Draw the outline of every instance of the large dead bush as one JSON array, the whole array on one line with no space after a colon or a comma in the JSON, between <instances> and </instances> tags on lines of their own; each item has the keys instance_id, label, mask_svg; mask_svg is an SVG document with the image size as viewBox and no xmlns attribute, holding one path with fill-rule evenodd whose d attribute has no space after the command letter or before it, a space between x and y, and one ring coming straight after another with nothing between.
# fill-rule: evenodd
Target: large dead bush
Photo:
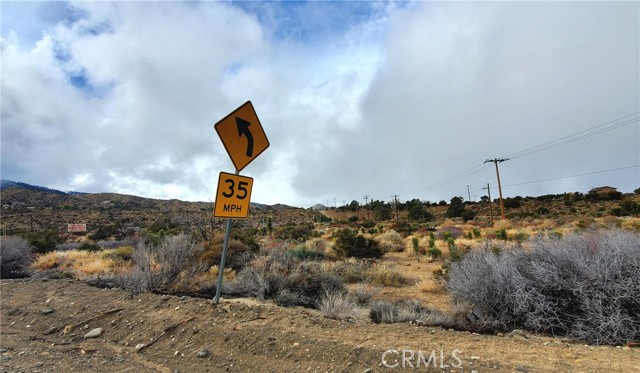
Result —
<instances>
[{"instance_id":1,"label":"large dead bush","mask_svg":"<svg viewBox=\"0 0 640 373\"><path fill-rule=\"evenodd\" d=\"M136 246L132 259L135 265L131 272L121 277L119 282L121 286L134 294L143 292L169 288L180 278L190 279L194 275L207 269L205 265L196 259L202 254L202 247L192 240L192 236L182 234L166 237L157 244L146 242L139 242Z\"/></svg>"},{"instance_id":2,"label":"large dead bush","mask_svg":"<svg viewBox=\"0 0 640 373\"><path fill-rule=\"evenodd\" d=\"M31 258L31 247L27 241L20 237L10 236L0 238L0 278L14 278L25 277L29 275L28 270Z\"/></svg>"},{"instance_id":3,"label":"large dead bush","mask_svg":"<svg viewBox=\"0 0 640 373\"><path fill-rule=\"evenodd\" d=\"M470 252L460 261L451 266L447 288L455 299L471 303L483 311L487 322L500 329L520 328L556 335L565 335L594 344L620 344L640 338L640 234L614 230L575 234L562 239L539 239L532 241L529 248L515 247L498 252L479 250Z\"/></svg>"},{"instance_id":4,"label":"large dead bush","mask_svg":"<svg viewBox=\"0 0 640 373\"><path fill-rule=\"evenodd\" d=\"M318 302L328 293L345 292L344 284L339 278L329 273L321 263L314 261L303 260L291 252L283 249L275 249L265 256L258 256L239 272L234 280L228 283L224 283L221 292L226 295L234 296L255 297L262 300L267 299L274 299L277 304L284 306L302 306L314 308L318 306Z\"/></svg>"}]
</instances>

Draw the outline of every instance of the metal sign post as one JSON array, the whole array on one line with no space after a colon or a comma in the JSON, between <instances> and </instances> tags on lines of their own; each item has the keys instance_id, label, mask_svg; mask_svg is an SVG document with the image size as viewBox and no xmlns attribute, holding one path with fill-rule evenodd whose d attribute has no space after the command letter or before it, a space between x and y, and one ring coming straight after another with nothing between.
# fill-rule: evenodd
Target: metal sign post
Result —
<instances>
[{"instance_id":1,"label":"metal sign post","mask_svg":"<svg viewBox=\"0 0 640 373\"><path fill-rule=\"evenodd\" d=\"M232 223L230 218L227 219L224 241L223 244L223 248L221 260L219 268L216 290L214 301L215 304L219 304L219 300L220 296L223 277L224 272L226 255L227 255L231 226Z\"/></svg>"}]
</instances>

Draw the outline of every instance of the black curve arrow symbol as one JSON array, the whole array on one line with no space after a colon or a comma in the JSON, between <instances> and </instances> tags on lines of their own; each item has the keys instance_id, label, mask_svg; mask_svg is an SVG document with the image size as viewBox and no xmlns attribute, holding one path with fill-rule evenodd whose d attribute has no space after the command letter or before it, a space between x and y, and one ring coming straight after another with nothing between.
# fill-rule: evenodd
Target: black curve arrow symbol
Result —
<instances>
[{"instance_id":1,"label":"black curve arrow symbol","mask_svg":"<svg viewBox=\"0 0 640 373\"><path fill-rule=\"evenodd\" d=\"M246 157L252 157L253 153L254 145L254 140L251 131L248 129L251 123L238 117L235 117L238 132L238 136L241 137L244 135L247 139L247 144Z\"/></svg>"}]
</instances>

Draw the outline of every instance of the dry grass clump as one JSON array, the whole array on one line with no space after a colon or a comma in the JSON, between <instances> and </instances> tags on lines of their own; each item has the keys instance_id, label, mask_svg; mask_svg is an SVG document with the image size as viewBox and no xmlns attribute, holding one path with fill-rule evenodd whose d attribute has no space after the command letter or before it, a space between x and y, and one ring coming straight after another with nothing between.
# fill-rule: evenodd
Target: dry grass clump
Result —
<instances>
[{"instance_id":1,"label":"dry grass clump","mask_svg":"<svg viewBox=\"0 0 640 373\"><path fill-rule=\"evenodd\" d=\"M408 282L402 275L395 267L385 263L377 263L372 265L367 272L367 278L368 282L376 286L399 287Z\"/></svg>"},{"instance_id":2,"label":"dry grass clump","mask_svg":"<svg viewBox=\"0 0 640 373\"><path fill-rule=\"evenodd\" d=\"M446 289L445 288L442 282L431 279L423 279L417 284L417 288L423 293L438 294L444 293Z\"/></svg>"},{"instance_id":3,"label":"dry grass clump","mask_svg":"<svg viewBox=\"0 0 640 373\"><path fill-rule=\"evenodd\" d=\"M70 273L75 277L81 279L86 279L101 275L114 275L122 273L126 271L130 268L130 264L121 259L115 259L98 252L92 252L77 250L70 250L68 251L56 251L41 255L32 264L32 269L38 271L48 271L52 270Z\"/></svg>"},{"instance_id":4,"label":"dry grass clump","mask_svg":"<svg viewBox=\"0 0 640 373\"><path fill-rule=\"evenodd\" d=\"M374 302L371 306L370 311L370 318L375 323L398 323L409 322L426 326L441 326L445 328L461 328L463 323L460 319L459 315L451 315L441 311L422 306L417 300L404 300L392 303L381 301Z\"/></svg>"},{"instance_id":5,"label":"dry grass clump","mask_svg":"<svg viewBox=\"0 0 640 373\"><path fill-rule=\"evenodd\" d=\"M314 238L306 242L305 241L305 246L312 250L326 254L330 251L330 244L325 239L321 238Z\"/></svg>"},{"instance_id":6,"label":"dry grass clump","mask_svg":"<svg viewBox=\"0 0 640 373\"><path fill-rule=\"evenodd\" d=\"M640 218L636 217L627 217L625 218L624 218L621 224L621 228L627 231L636 232L640 232Z\"/></svg>"},{"instance_id":7,"label":"dry grass clump","mask_svg":"<svg viewBox=\"0 0 640 373\"><path fill-rule=\"evenodd\" d=\"M215 265L210 267L207 271L198 274L193 278L193 282L198 283L210 281L217 281L219 273L219 266ZM236 277L236 271L231 268L224 268L223 281L233 281Z\"/></svg>"},{"instance_id":8,"label":"dry grass clump","mask_svg":"<svg viewBox=\"0 0 640 373\"><path fill-rule=\"evenodd\" d=\"M367 272L370 266L370 262L363 259L349 258L343 261L331 262L323 262L322 265L326 271L339 278L346 283L357 283L366 281L367 277Z\"/></svg>"},{"instance_id":9,"label":"dry grass clump","mask_svg":"<svg viewBox=\"0 0 640 373\"><path fill-rule=\"evenodd\" d=\"M362 306L366 305L370 303L371 299L379 293L380 289L369 284L359 284L351 289L348 295L352 302L357 305Z\"/></svg>"},{"instance_id":10,"label":"dry grass clump","mask_svg":"<svg viewBox=\"0 0 640 373\"><path fill-rule=\"evenodd\" d=\"M376 237L379 242L383 252L403 252L406 247L405 241L400 234L393 230L388 230Z\"/></svg>"},{"instance_id":11,"label":"dry grass clump","mask_svg":"<svg viewBox=\"0 0 640 373\"><path fill-rule=\"evenodd\" d=\"M317 303L317 307L323 316L332 319L338 319L343 320L347 318L355 316L355 310L356 306L350 297L345 292L329 292L325 291Z\"/></svg>"}]
</instances>

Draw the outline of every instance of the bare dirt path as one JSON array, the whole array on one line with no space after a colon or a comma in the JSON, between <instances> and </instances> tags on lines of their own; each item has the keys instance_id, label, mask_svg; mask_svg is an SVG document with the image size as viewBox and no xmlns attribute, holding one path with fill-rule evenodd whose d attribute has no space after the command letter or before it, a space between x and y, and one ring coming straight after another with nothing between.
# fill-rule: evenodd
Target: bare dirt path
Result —
<instances>
[{"instance_id":1,"label":"bare dirt path","mask_svg":"<svg viewBox=\"0 0 640 373\"><path fill-rule=\"evenodd\" d=\"M327 320L316 311L302 308L285 308L252 300L227 300L215 306L210 300L150 294L143 294L132 298L124 291L116 289L96 289L76 280L57 280L24 279L1 281L0 360L2 372L324 372L373 372L402 371L402 355L404 350L406 371L419 364L419 371L472 372L640 372L640 348L575 345L557 338L527 334L508 336L482 335L407 324L383 325L373 324L365 318L348 321ZM94 338L85 338L86 333L102 327L102 334Z\"/></svg>"}]
</instances>

